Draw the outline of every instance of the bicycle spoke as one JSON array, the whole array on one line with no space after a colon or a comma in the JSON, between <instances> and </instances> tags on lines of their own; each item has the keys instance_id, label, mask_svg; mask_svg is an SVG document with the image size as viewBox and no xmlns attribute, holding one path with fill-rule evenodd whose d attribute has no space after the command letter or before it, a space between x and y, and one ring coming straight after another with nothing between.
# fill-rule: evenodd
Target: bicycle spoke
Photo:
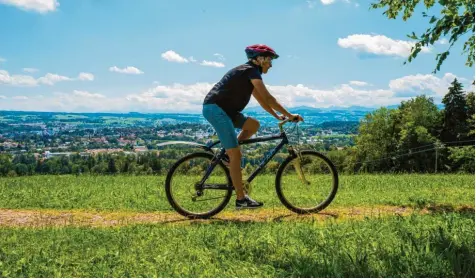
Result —
<instances>
[{"instance_id":1,"label":"bicycle spoke","mask_svg":"<svg viewBox=\"0 0 476 279\"><path fill-rule=\"evenodd\" d=\"M337 190L337 173L331 162L324 156L314 151L307 151L302 153L302 156L287 159L278 173L279 178L277 186L278 196L284 205L295 212L304 213L321 210L327 206L332 200Z\"/></svg>"},{"instance_id":2,"label":"bicycle spoke","mask_svg":"<svg viewBox=\"0 0 476 279\"><path fill-rule=\"evenodd\" d=\"M167 197L172 206L181 214L187 216L205 217L215 214L224 208L230 199L232 190L229 186L231 182L224 165L217 164L208 176L206 174L213 157L210 153L198 152L189 155L178 161L173 167L167 178L166 185L166 189ZM212 190L219 190L220 193L217 197L217 192ZM204 184L200 183L205 179Z\"/></svg>"},{"instance_id":3,"label":"bicycle spoke","mask_svg":"<svg viewBox=\"0 0 476 279\"><path fill-rule=\"evenodd\" d=\"M219 199L223 199L224 197L225 196L221 196L219 197L212 198L202 199L198 200L198 199L193 202L201 202L206 201Z\"/></svg>"}]
</instances>

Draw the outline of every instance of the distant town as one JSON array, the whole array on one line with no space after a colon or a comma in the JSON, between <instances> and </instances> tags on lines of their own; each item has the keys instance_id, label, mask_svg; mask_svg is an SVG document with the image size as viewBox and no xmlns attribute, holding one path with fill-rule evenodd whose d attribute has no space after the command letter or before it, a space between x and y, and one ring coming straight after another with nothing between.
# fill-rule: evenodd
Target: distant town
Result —
<instances>
[{"instance_id":1,"label":"distant town","mask_svg":"<svg viewBox=\"0 0 476 279\"><path fill-rule=\"evenodd\" d=\"M213 129L200 114L173 114L111 113L67 113L45 112L0 111L0 153L20 154L25 153L33 153L38 158L50 158L54 156L68 155L73 153L85 156L102 152L123 152L127 154L154 151L161 152L157 144L169 141L186 141L206 143L212 140L217 140ZM324 146L347 146L353 144L352 135L357 134L358 121L367 114L369 110L324 110L302 107L294 110L304 116L305 121L296 128L293 123L288 125L289 130L296 129L289 133L292 140L297 140L297 129L299 129L299 143L320 144ZM259 109L247 110L248 115L259 119L261 126L257 136L264 136L278 133L277 120Z\"/></svg>"}]
</instances>

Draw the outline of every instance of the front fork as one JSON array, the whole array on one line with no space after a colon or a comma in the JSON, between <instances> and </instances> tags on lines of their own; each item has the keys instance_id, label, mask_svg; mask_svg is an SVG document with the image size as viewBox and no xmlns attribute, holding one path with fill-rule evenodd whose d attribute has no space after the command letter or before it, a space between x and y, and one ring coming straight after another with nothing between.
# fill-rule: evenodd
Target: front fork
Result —
<instances>
[{"instance_id":1,"label":"front fork","mask_svg":"<svg viewBox=\"0 0 476 279\"><path fill-rule=\"evenodd\" d=\"M302 169L302 165L301 164L302 160L302 156L300 150L296 150L294 147L290 146L288 148L288 153L289 151L290 155L295 156L298 158L292 162L293 165L300 179L304 184L309 185L310 183L306 178Z\"/></svg>"}]
</instances>

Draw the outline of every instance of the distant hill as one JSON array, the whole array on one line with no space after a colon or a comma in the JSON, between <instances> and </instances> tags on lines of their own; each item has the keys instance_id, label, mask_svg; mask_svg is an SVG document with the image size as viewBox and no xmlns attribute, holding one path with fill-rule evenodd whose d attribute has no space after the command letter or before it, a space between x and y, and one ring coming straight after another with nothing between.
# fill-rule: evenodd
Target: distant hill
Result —
<instances>
[{"instance_id":1,"label":"distant hill","mask_svg":"<svg viewBox=\"0 0 476 279\"><path fill-rule=\"evenodd\" d=\"M321 113L342 111L347 112L371 112L376 110L381 107L374 107L352 106L346 107L332 106L325 108L317 108L306 106L299 106L295 107L286 108L291 112L301 114L308 113L306 114L313 113ZM261 106L255 106L253 107L249 107L244 110L245 113L267 113ZM401 105L399 104L391 105L385 107L391 109L396 109ZM444 104L437 104L438 109L444 109Z\"/></svg>"},{"instance_id":2,"label":"distant hill","mask_svg":"<svg viewBox=\"0 0 476 279\"><path fill-rule=\"evenodd\" d=\"M306 106L299 106L297 107L291 107L287 109L291 111L291 112L302 113L318 113L336 111L359 111L370 112L375 110L378 108L366 107L359 106L341 107L333 106L326 108L317 108ZM245 109L244 112L255 113L266 113L266 111L260 106L256 106L254 107L250 107Z\"/></svg>"},{"instance_id":3,"label":"distant hill","mask_svg":"<svg viewBox=\"0 0 476 279\"><path fill-rule=\"evenodd\" d=\"M132 117L162 117L166 115L202 115L198 112L122 112L53 112L31 111L0 110L0 113L5 115L22 115L27 114L43 116L60 115L64 115L68 114L73 115L100 116ZM286 108L293 113L306 114L318 114L339 112L348 113L366 114L367 113L378 109L380 107L371 107L355 106L343 107L333 106L325 108L317 108L306 106L299 106L295 107ZM252 107L247 107L244 111L244 113L268 113L260 106L256 106ZM387 108L392 109L398 108L399 104L386 106ZM437 104L438 109L444 109L444 104Z\"/></svg>"},{"instance_id":4,"label":"distant hill","mask_svg":"<svg viewBox=\"0 0 476 279\"><path fill-rule=\"evenodd\" d=\"M357 121L329 121L321 123L316 126L323 129L329 129L339 133L345 133L356 134L360 123Z\"/></svg>"}]
</instances>

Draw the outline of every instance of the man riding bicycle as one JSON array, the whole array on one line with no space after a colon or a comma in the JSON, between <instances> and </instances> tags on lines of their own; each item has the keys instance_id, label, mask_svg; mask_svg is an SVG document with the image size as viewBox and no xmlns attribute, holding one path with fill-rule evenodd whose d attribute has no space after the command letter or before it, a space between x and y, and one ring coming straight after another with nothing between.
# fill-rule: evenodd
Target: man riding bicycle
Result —
<instances>
[{"instance_id":1,"label":"man riding bicycle","mask_svg":"<svg viewBox=\"0 0 476 279\"><path fill-rule=\"evenodd\" d=\"M225 149L230 161L229 168L232 182L236 192L236 209L253 208L257 208L263 206L263 202L257 202L244 193L242 181L241 159L242 155L238 142L249 138L257 132L260 126L259 122L255 119L250 117L245 116L240 112L247 106L252 94L264 110L279 120L283 120L287 118L297 121L302 121L303 119L300 115L289 113L269 92L266 88L262 80L261 73L266 74L272 66L272 61L280 56L271 48L262 44L256 44L246 47L245 51L248 61L244 64L237 66L226 73L223 77L210 91L207 95L204 100L202 113L207 120L214 128L222 145ZM240 133L237 138L235 131L235 127L241 129ZM283 115L277 115L275 111L279 112Z\"/></svg>"}]
</instances>

